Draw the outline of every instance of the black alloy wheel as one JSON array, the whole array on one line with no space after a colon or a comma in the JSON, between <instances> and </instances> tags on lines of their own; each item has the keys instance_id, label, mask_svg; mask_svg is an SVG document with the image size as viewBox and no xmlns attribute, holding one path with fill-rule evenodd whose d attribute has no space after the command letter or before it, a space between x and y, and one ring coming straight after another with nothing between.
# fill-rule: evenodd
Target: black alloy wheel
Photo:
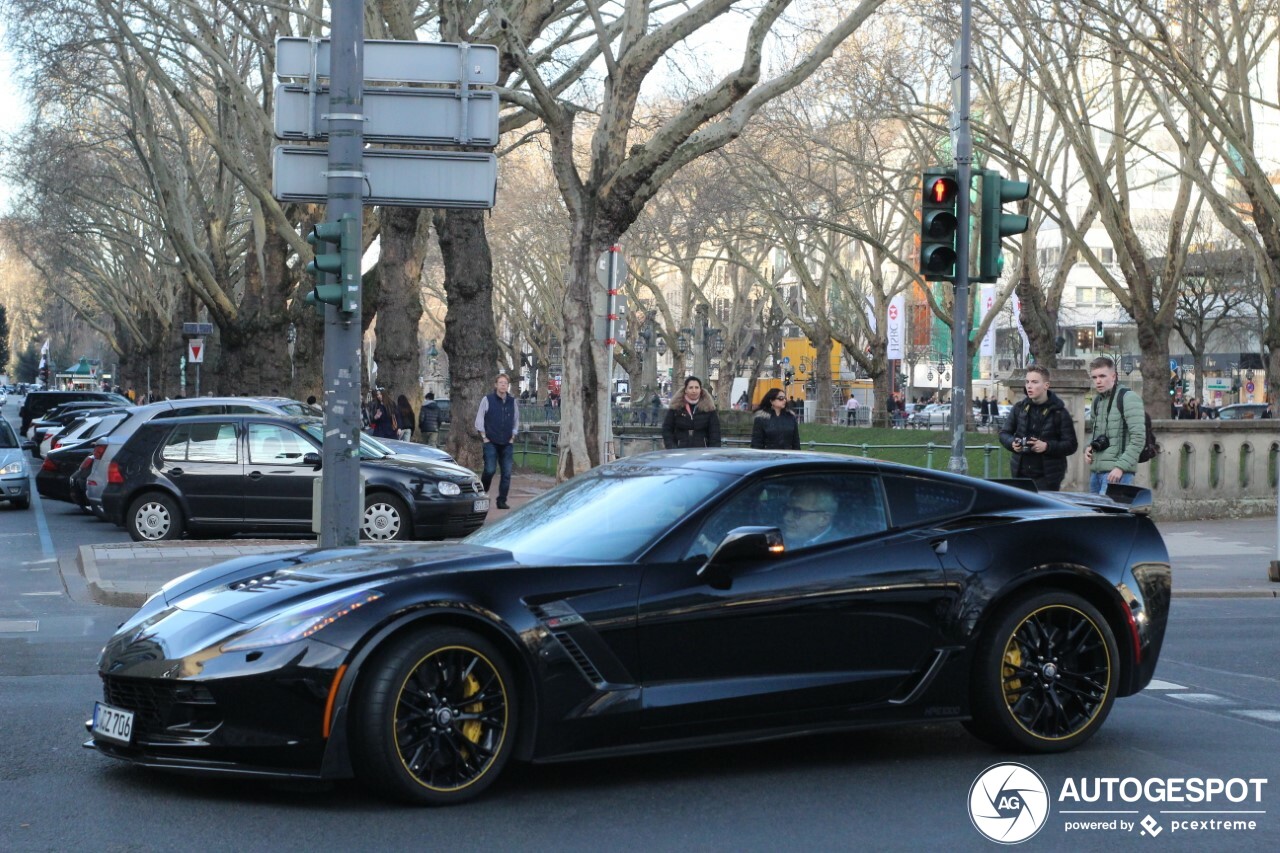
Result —
<instances>
[{"instance_id":1,"label":"black alloy wheel","mask_svg":"<svg viewBox=\"0 0 1280 853\"><path fill-rule=\"evenodd\" d=\"M138 497L131 505L126 515L126 527L134 541L167 541L181 538L184 531L184 523L181 509L175 499L169 495L161 492L149 492Z\"/></svg>"},{"instance_id":2,"label":"black alloy wheel","mask_svg":"<svg viewBox=\"0 0 1280 853\"><path fill-rule=\"evenodd\" d=\"M369 679L361 684L354 713L354 746L352 757L361 780L395 798L425 805L451 805L474 798L494 782L509 759L513 748L517 714L513 675L502 655L485 639L469 631L445 627L426 630L399 641L372 662Z\"/></svg>"},{"instance_id":3,"label":"black alloy wheel","mask_svg":"<svg viewBox=\"0 0 1280 853\"><path fill-rule=\"evenodd\" d=\"M1117 644L1109 624L1094 606L1075 594L1054 590L1023 598L1005 608L980 641L973 671L972 719L965 724L974 734L998 746L1034 752L1060 752L1076 747L1092 736L1104 722L1115 699L1120 668Z\"/></svg>"}]
</instances>

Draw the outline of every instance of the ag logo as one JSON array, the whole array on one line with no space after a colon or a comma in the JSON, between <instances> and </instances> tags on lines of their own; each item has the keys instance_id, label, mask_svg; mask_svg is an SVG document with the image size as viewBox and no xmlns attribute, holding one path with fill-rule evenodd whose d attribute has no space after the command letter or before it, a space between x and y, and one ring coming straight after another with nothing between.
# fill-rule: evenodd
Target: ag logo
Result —
<instances>
[{"instance_id":1,"label":"ag logo","mask_svg":"<svg viewBox=\"0 0 1280 853\"><path fill-rule=\"evenodd\" d=\"M1017 763L1001 763L989 767L976 778L970 790L968 807L971 819L976 829L990 840L1005 844L1016 844L1033 837L1046 823L1049 812L1049 797L1045 783L1033 769Z\"/></svg>"}]
</instances>

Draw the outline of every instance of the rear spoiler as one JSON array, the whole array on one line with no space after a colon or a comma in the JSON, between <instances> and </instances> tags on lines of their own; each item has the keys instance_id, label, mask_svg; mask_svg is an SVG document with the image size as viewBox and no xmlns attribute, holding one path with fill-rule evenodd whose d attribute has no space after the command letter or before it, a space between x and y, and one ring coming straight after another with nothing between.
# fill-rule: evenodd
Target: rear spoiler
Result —
<instances>
[{"instance_id":1,"label":"rear spoiler","mask_svg":"<svg viewBox=\"0 0 1280 853\"><path fill-rule=\"evenodd\" d=\"M1127 512L1144 515L1148 514L1153 503L1151 489L1130 485L1112 484L1107 487L1106 494L1058 492L1045 494L1087 508L1105 512ZM994 478L989 481L1035 493L1040 493L1033 480L1016 478Z\"/></svg>"},{"instance_id":2,"label":"rear spoiler","mask_svg":"<svg viewBox=\"0 0 1280 853\"><path fill-rule=\"evenodd\" d=\"M1104 512L1128 512L1141 515L1148 515L1154 502L1151 489L1132 485L1108 484L1105 495L1089 493L1060 493L1058 497L1084 507Z\"/></svg>"}]
</instances>

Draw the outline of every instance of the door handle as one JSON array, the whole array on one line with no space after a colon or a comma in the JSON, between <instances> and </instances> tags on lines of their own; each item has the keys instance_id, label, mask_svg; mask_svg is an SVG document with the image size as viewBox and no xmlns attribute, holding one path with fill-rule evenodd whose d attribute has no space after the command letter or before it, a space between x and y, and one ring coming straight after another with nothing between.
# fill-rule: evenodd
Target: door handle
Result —
<instances>
[{"instance_id":1,"label":"door handle","mask_svg":"<svg viewBox=\"0 0 1280 853\"><path fill-rule=\"evenodd\" d=\"M261 471L253 470L247 475L249 479L256 480L260 479L264 476Z\"/></svg>"},{"instance_id":2,"label":"door handle","mask_svg":"<svg viewBox=\"0 0 1280 853\"><path fill-rule=\"evenodd\" d=\"M183 475L184 471L182 468L178 467L179 468L173 468L168 471L169 476L179 476Z\"/></svg>"}]
</instances>

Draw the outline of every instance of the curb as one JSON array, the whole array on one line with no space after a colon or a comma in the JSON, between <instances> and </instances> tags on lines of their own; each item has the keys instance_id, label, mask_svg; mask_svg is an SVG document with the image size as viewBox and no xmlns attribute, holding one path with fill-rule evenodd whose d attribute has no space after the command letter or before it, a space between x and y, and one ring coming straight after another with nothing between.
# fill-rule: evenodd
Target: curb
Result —
<instances>
[{"instance_id":1,"label":"curb","mask_svg":"<svg viewBox=\"0 0 1280 853\"><path fill-rule=\"evenodd\" d=\"M1228 598L1280 598L1280 590L1252 589L1199 589L1179 590L1175 588L1171 592L1173 598L1223 599Z\"/></svg>"}]
</instances>

